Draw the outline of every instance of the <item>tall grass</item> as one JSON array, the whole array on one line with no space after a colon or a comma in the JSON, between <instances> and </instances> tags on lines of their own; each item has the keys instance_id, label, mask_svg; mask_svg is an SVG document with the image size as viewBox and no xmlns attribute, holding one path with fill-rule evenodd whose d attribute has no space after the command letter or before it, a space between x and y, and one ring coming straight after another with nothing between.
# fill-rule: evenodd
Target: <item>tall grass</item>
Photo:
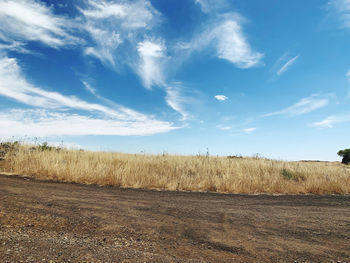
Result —
<instances>
[{"instance_id":1,"label":"tall grass","mask_svg":"<svg viewBox=\"0 0 350 263\"><path fill-rule=\"evenodd\" d=\"M219 192L230 193L281 193L298 194L302 193L323 194L348 194L350 190L350 167L337 163L311 162L287 162L258 158L236 158L201 156L153 155L140 155L72 150L64 149L32 147L22 145L11 151L0 162L0 171L32 176L43 179L51 179L60 181L139 188Z\"/></svg>"}]
</instances>

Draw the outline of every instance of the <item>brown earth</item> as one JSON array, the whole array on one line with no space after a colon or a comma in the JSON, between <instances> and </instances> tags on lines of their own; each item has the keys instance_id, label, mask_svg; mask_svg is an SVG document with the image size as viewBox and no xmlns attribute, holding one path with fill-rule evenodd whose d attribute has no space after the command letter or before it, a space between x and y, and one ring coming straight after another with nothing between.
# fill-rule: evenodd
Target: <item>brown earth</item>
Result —
<instances>
[{"instance_id":1,"label":"brown earth","mask_svg":"<svg viewBox=\"0 0 350 263\"><path fill-rule=\"evenodd\" d=\"M0 175L0 262L238 262L350 262L350 196L278 195L239 195L142 190L42 181L24 177Z\"/></svg>"}]
</instances>

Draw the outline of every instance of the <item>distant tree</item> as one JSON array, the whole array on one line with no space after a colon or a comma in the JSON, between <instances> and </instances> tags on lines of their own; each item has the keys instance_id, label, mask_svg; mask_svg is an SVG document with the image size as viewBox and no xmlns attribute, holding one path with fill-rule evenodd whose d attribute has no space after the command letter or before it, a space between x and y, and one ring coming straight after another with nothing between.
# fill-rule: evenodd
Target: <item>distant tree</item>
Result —
<instances>
[{"instance_id":1,"label":"distant tree","mask_svg":"<svg viewBox=\"0 0 350 263\"><path fill-rule=\"evenodd\" d=\"M338 151L338 153L337 154L342 157L343 157L342 162L344 164L349 164L350 162L350 149L346 149Z\"/></svg>"}]
</instances>

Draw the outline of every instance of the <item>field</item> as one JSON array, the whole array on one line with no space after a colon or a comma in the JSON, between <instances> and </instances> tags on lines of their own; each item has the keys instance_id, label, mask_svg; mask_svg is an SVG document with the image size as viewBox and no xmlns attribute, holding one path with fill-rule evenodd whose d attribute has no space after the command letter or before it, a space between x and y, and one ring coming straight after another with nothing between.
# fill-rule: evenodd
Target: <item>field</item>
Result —
<instances>
[{"instance_id":1,"label":"field","mask_svg":"<svg viewBox=\"0 0 350 263\"><path fill-rule=\"evenodd\" d=\"M97 152L63 149L49 146L45 144L37 146L8 143L8 147L4 151L2 161L0 161L0 171L31 176L41 179L46 179L59 181L136 188L188 191L195 191L250 194L264 193L275 194L348 194L350 190L350 167L336 162L289 162L259 158L244 158L235 156L225 157L218 157L206 155L202 156L150 155L142 155L102 152Z\"/></svg>"},{"instance_id":2,"label":"field","mask_svg":"<svg viewBox=\"0 0 350 263\"><path fill-rule=\"evenodd\" d=\"M349 262L350 252L350 168L339 163L321 162L286 162L261 158L243 158L238 156L222 157L209 156L141 155L73 150L42 145L27 145L15 143L1 143L0 148L0 255L2 262L199 262Z\"/></svg>"}]
</instances>

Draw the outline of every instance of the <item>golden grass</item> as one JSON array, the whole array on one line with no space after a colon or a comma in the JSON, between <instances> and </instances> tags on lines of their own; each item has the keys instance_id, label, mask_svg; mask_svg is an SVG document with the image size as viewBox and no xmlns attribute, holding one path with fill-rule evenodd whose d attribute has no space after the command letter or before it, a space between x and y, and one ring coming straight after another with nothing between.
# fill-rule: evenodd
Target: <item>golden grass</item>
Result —
<instances>
[{"instance_id":1,"label":"golden grass","mask_svg":"<svg viewBox=\"0 0 350 263\"><path fill-rule=\"evenodd\" d=\"M221 192L226 193L267 193L304 194L308 193L317 194L348 194L350 190L350 167L337 163L313 162L286 162L266 159L248 158L237 158L198 156L152 155L137 155L116 153L96 152L63 149L59 151L54 150L46 151L31 148L27 146L20 146L15 154L7 154L5 159L0 162L0 171L28 175L43 179L50 179L62 181L89 184L107 185L136 188Z\"/></svg>"}]
</instances>

